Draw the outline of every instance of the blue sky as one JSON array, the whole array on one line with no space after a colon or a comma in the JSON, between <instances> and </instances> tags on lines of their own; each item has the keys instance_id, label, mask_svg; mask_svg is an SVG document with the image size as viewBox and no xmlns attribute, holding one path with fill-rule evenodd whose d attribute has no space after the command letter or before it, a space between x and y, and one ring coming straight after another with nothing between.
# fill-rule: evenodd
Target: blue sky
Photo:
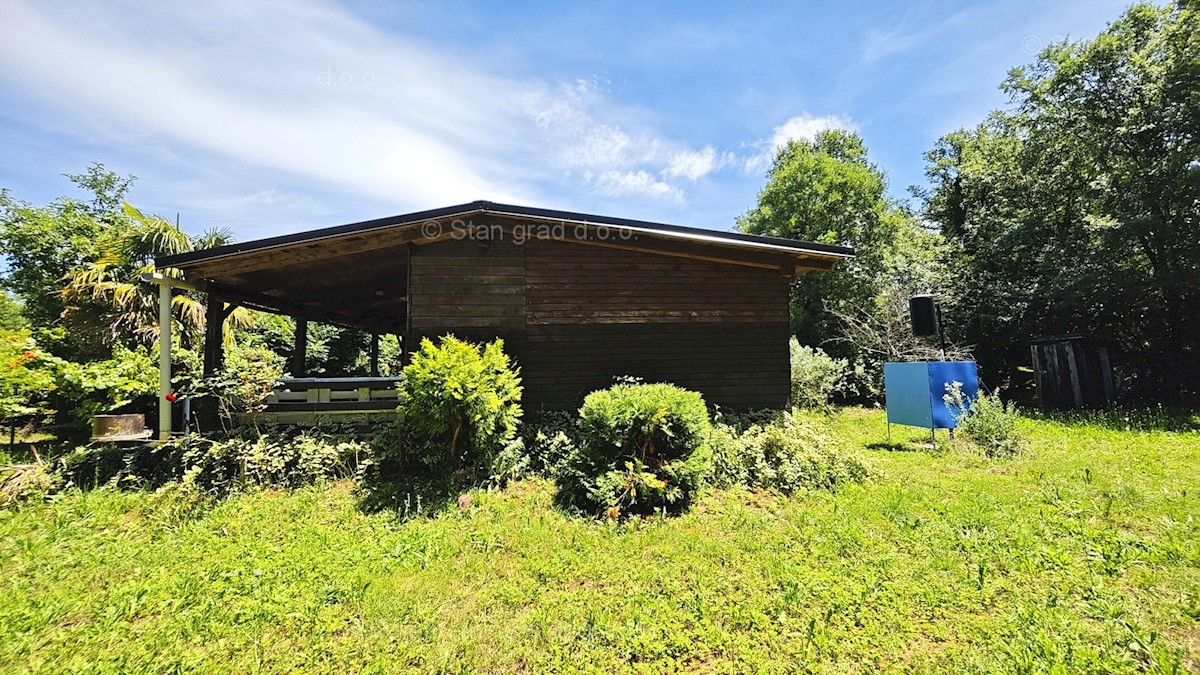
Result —
<instances>
[{"instance_id":1,"label":"blue sky","mask_svg":"<svg viewBox=\"0 0 1200 675\"><path fill-rule=\"evenodd\" d=\"M1038 48L1054 40L1092 37L1122 11L1127 2L1090 1L739 3L528 3L511 6L489 2L343 3L322 0L178 2L0 1L0 186L35 204L71 191L62 175L97 161L120 173L140 176L130 200L144 210L180 219L188 230L224 225L247 239L484 199L723 229L754 203L775 146L830 126L853 128L863 136L897 198L924 181L922 155L941 134L976 123L1006 100L997 87L1010 67L1031 61Z\"/></svg>"}]
</instances>

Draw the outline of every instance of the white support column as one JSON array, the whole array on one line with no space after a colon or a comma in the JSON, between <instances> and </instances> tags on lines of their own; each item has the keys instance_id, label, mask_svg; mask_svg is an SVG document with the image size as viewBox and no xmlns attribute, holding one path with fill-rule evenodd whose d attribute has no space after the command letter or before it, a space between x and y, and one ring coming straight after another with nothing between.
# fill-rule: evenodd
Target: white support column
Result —
<instances>
[{"instance_id":1,"label":"white support column","mask_svg":"<svg viewBox=\"0 0 1200 675\"><path fill-rule=\"evenodd\" d=\"M166 283L160 283L159 288L159 343L160 347L159 368L159 440L164 441L169 440L172 430L172 403L166 397L171 391L171 336L172 314L171 308L172 294L172 287Z\"/></svg>"},{"instance_id":2,"label":"white support column","mask_svg":"<svg viewBox=\"0 0 1200 675\"><path fill-rule=\"evenodd\" d=\"M172 288L177 287L192 291L204 291L207 290L183 279L169 277L161 273L144 273L140 278L144 283L158 285L159 289L159 343L160 347L159 368L159 440L168 441L172 431L172 403L165 396L171 392L171 364Z\"/></svg>"}]
</instances>

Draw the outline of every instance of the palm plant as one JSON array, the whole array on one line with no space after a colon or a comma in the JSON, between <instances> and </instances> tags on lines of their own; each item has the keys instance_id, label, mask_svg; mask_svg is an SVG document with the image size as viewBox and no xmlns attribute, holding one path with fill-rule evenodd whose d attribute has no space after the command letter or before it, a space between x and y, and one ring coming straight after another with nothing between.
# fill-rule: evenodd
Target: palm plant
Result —
<instances>
[{"instance_id":1,"label":"palm plant","mask_svg":"<svg viewBox=\"0 0 1200 675\"><path fill-rule=\"evenodd\" d=\"M157 289L141 282L141 274L158 271L168 276L180 277L181 273L173 268L155 269L155 257L171 255L227 244L233 240L232 232L226 228L210 229L197 236L188 235L171 222L159 216L148 216L129 204L124 204L122 216L101 232L98 247L101 253L96 259L78 266L68 273L61 295L72 303L80 302L99 306L106 325L104 341L110 344L120 342L151 344L159 337ZM179 292L172 296L172 305L182 344L194 344L204 329L205 309L202 298L194 292ZM252 323L251 313L239 308L229 316L234 325L247 326Z\"/></svg>"}]
</instances>

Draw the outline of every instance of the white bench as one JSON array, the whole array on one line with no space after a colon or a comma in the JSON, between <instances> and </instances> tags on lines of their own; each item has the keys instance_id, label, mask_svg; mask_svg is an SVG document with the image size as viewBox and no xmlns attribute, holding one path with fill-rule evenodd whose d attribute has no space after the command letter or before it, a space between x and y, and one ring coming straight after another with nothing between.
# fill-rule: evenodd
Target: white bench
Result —
<instances>
[{"instance_id":1,"label":"white bench","mask_svg":"<svg viewBox=\"0 0 1200 675\"><path fill-rule=\"evenodd\" d=\"M261 420L268 423L307 423L316 421L318 417L336 421L340 418L367 417L373 420L395 419L401 395L399 386L403 377L390 377L328 378L288 378L279 380L274 390L269 396Z\"/></svg>"}]
</instances>

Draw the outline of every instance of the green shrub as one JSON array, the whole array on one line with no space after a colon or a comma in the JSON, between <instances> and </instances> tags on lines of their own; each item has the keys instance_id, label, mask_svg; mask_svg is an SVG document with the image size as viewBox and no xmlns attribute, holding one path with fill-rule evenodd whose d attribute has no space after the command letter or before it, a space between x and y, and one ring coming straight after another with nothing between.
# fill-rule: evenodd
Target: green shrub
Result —
<instances>
[{"instance_id":1,"label":"green shrub","mask_svg":"<svg viewBox=\"0 0 1200 675\"><path fill-rule=\"evenodd\" d=\"M844 359L833 358L821 349L807 346L801 346L794 336L790 341L791 391L792 404L798 407L813 409L823 409L829 407L833 395L843 387L848 370L848 362Z\"/></svg>"},{"instance_id":2,"label":"green shrub","mask_svg":"<svg viewBox=\"0 0 1200 675\"><path fill-rule=\"evenodd\" d=\"M63 458L63 475L74 485L86 488L107 484L137 486L157 486L173 481L185 481L213 494L222 494L234 489L249 486L293 487L321 480L352 476L359 461L370 453L369 445L360 441L306 431L295 435L278 433L249 438L236 437L218 440L189 435L164 444L143 445L131 448L112 445L82 446Z\"/></svg>"},{"instance_id":3,"label":"green shrub","mask_svg":"<svg viewBox=\"0 0 1200 675\"><path fill-rule=\"evenodd\" d=\"M72 437L86 436L91 427L90 418L95 415L128 411L142 412L153 408L158 388L158 368L155 354L145 348L128 349L116 344L109 359L84 363L69 361L43 353L41 360L53 374L52 394L51 399L57 409L58 435Z\"/></svg>"},{"instance_id":4,"label":"green shrub","mask_svg":"<svg viewBox=\"0 0 1200 675\"><path fill-rule=\"evenodd\" d=\"M746 410L727 410L714 405L714 411L712 418L715 425L724 425L730 427L740 433L753 425L765 426L779 420L785 412L781 410L770 408Z\"/></svg>"},{"instance_id":5,"label":"green shrub","mask_svg":"<svg viewBox=\"0 0 1200 675\"><path fill-rule=\"evenodd\" d=\"M518 438L508 445L493 459L490 479L497 485L502 485L510 480L534 477L557 478L577 451L579 440L579 427L578 420L573 413L565 411L542 411L526 418L521 425Z\"/></svg>"},{"instance_id":6,"label":"green shrub","mask_svg":"<svg viewBox=\"0 0 1200 675\"><path fill-rule=\"evenodd\" d=\"M269 396L284 373L284 359L274 351L262 345L237 343L226 353L224 367L218 375L205 381L202 386L202 392L216 397L218 413L231 424L237 414L244 413L252 425L257 428Z\"/></svg>"},{"instance_id":7,"label":"green shrub","mask_svg":"<svg viewBox=\"0 0 1200 675\"><path fill-rule=\"evenodd\" d=\"M587 395L580 411L579 427L581 442L559 479L563 498L576 506L615 517L623 512L648 513L660 508L678 510L686 507L710 469L710 454L706 443L711 427L704 400L700 394L667 384L639 384L624 383Z\"/></svg>"},{"instance_id":8,"label":"green shrub","mask_svg":"<svg viewBox=\"0 0 1200 675\"><path fill-rule=\"evenodd\" d=\"M8 429L30 423L39 424L53 412L50 408L48 395L55 387L55 362L45 356L27 330L10 331L0 327L0 428Z\"/></svg>"},{"instance_id":9,"label":"green shrub","mask_svg":"<svg viewBox=\"0 0 1200 675\"><path fill-rule=\"evenodd\" d=\"M437 346L426 338L404 371L403 398L398 410L405 416L404 428L431 468L474 471L487 470L493 457L514 439L522 411L519 403L522 391L518 370L503 351L503 341L498 339L481 347L446 335Z\"/></svg>"},{"instance_id":10,"label":"green shrub","mask_svg":"<svg viewBox=\"0 0 1200 675\"><path fill-rule=\"evenodd\" d=\"M844 484L864 482L872 472L866 461L814 421L787 412L780 420L765 426L753 426L741 433L726 425L717 425L709 439L713 454L714 484L721 488L739 485L787 494L808 489L834 489Z\"/></svg>"},{"instance_id":11,"label":"green shrub","mask_svg":"<svg viewBox=\"0 0 1200 675\"><path fill-rule=\"evenodd\" d=\"M1021 418L1014 403L1003 401L998 394L981 393L972 401L967 401L963 395L960 382L949 385L944 399L955 416L957 424L956 430L960 436L973 442L986 457L993 458L1006 458L1014 456L1023 451L1026 441L1017 429L1017 421Z\"/></svg>"}]
</instances>

